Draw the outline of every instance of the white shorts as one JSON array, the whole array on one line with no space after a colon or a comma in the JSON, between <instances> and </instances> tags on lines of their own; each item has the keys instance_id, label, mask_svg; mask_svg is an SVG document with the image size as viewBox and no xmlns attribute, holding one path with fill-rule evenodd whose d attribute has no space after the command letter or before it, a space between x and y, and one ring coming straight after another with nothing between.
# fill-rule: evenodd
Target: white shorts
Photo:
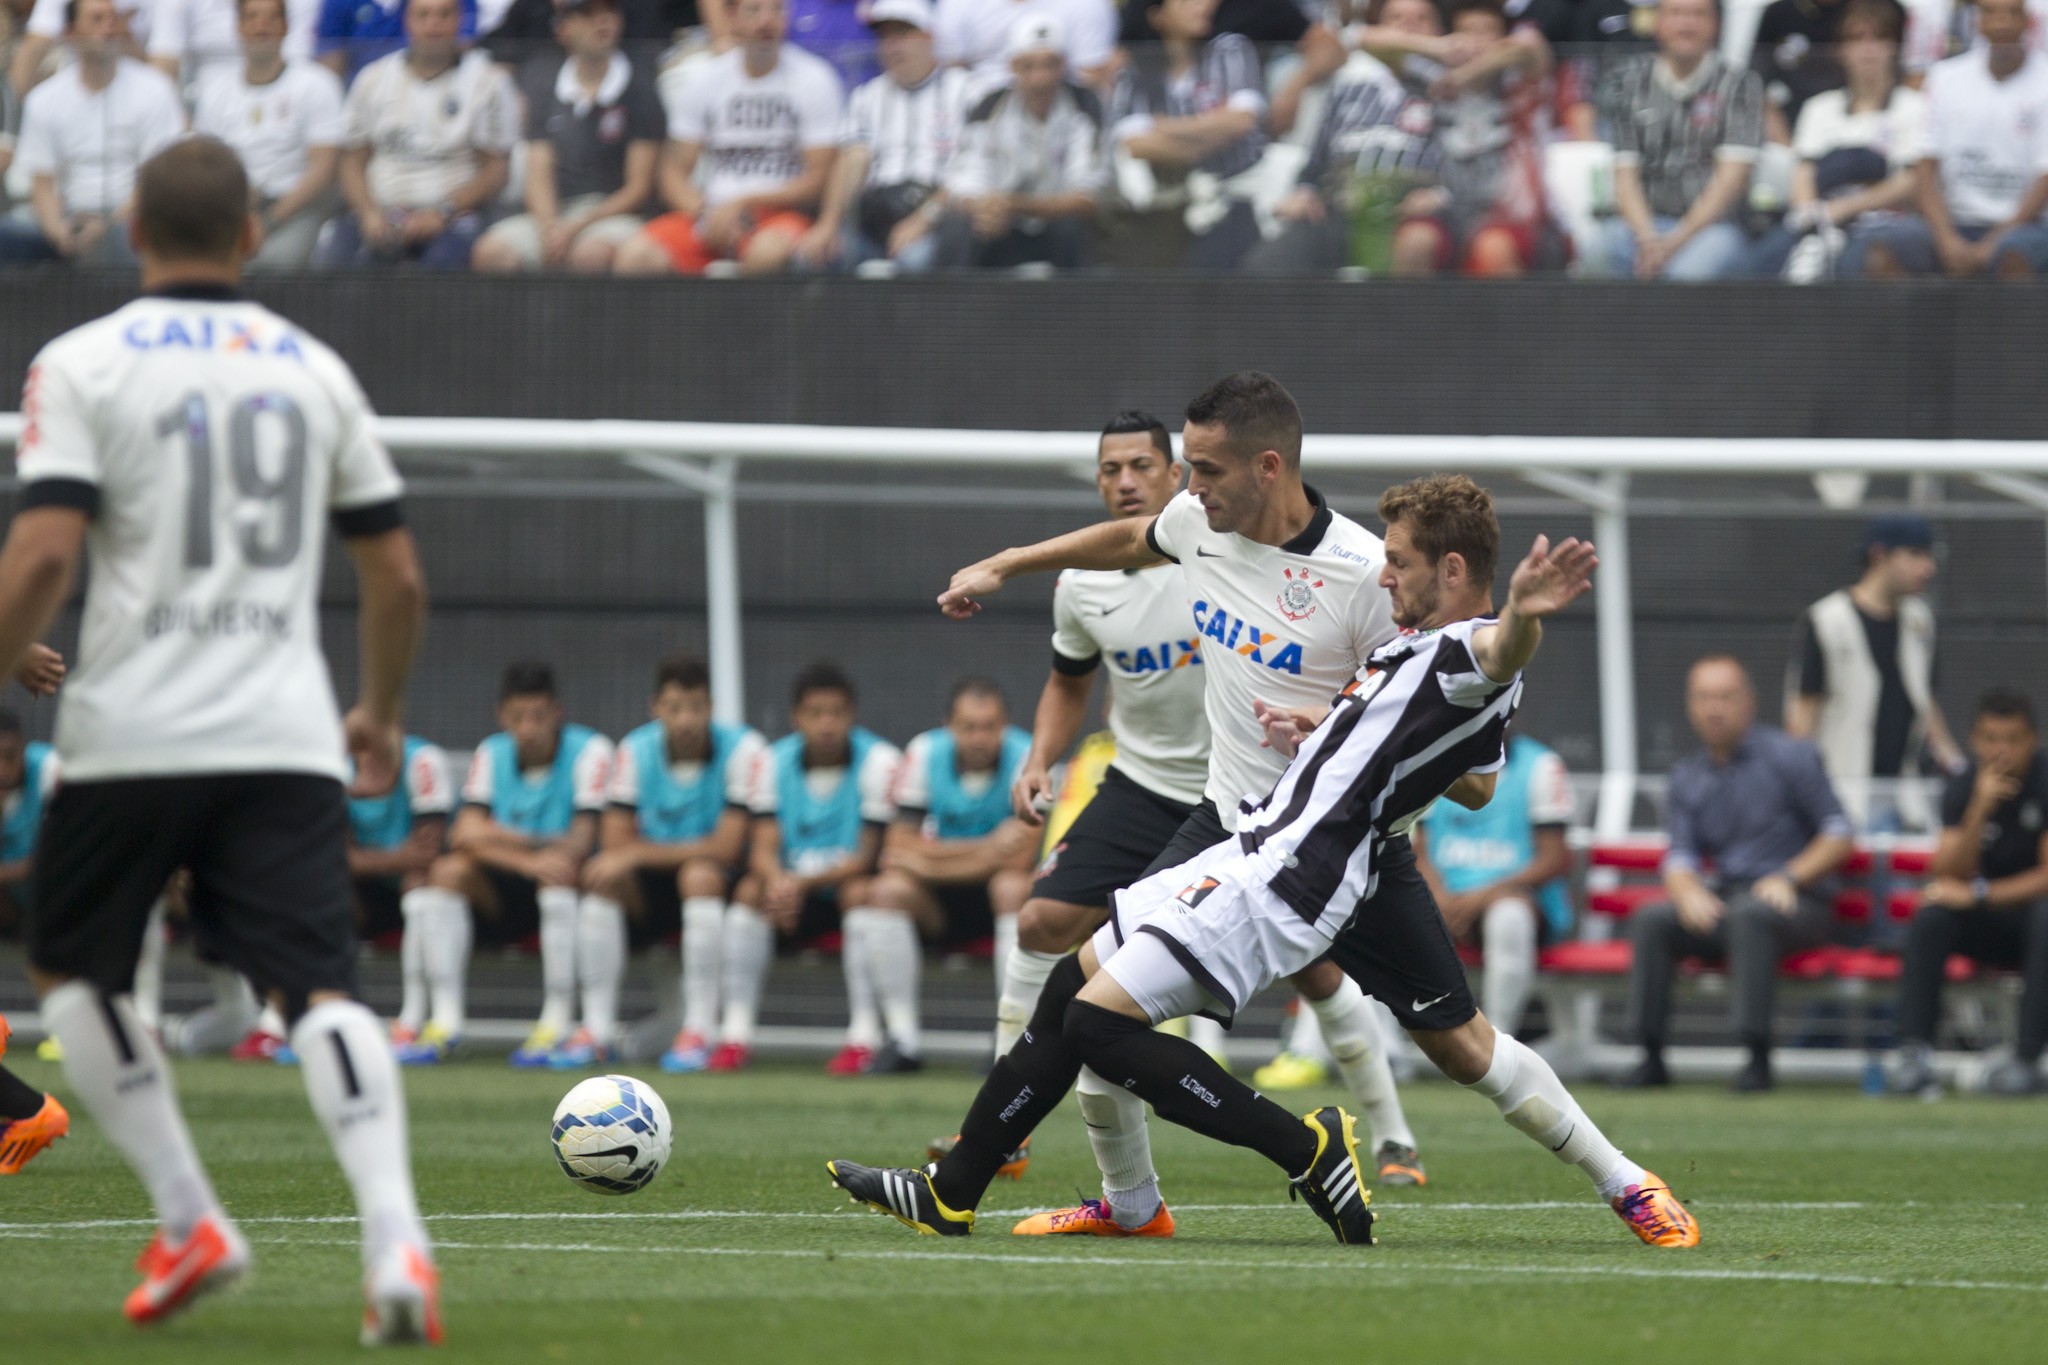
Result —
<instances>
[{"instance_id":1,"label":"white shorts","mask_svg":"<svg viewBox=\"0 0 2048 1365\"><path fill-rule=\"evenodd\" d=\"M1101 966L1145 1009L1153 1024L1196 1012L1229 1023L1239 1009L1276 980L1303 970L1330 950L1331 939L1269 890L1270 859L1244 853L1231 841L1211 847L1188 861L1159 872L1112 896L1110 917L1092 939Z\"/></svg>"}]
</instances>

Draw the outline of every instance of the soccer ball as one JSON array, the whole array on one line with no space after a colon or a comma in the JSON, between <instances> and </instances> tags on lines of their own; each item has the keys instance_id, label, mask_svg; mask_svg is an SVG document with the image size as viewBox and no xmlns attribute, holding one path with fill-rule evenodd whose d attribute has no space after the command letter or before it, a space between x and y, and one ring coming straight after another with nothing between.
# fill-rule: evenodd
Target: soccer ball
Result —
<instances>
[{"instance_id":1,"label":"soccer ball","mask_svg":"<svg viewBox=\"0 0 2048 1365\"><path fill-rule=\"evenodd\" d=\"M640 1190L657 1176L671 1153L672 1131L669 1113L660 1096L645 1083L620 1074L584 1079L567 1094L553 1113L552 1143L560 1168L574 1181L598 1192L621 1195Z\"/></svg>"}]
</instances>

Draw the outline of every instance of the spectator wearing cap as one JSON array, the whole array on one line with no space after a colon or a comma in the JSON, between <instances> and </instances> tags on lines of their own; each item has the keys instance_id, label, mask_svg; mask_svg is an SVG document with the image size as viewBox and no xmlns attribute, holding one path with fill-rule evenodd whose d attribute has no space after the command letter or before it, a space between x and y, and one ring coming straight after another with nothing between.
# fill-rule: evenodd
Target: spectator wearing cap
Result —
<instances>
[{"instance_id":1,"label":"spectator wearing cap","mask_svg":"<svg viewBox=\"0 0 2048 1365\"><path fill-rule=\"evenodd\" d=\"M588 273L610 272L618 246L641 230L641 215L652 202L655 170L667 121L651 77L620 50L623 21L617 0L566 0L557 13L556 32L566 59L537 58L524 71L527 155L524 189L526 212L498 223L478 242L472 261L477 270L507 272L548 268Z\"/></svg>"},{"instance_id":2,"label":"spectator wearing cap","mask_svg":"<svg viewBox=\"0 0 2048 1365\"><path fill-rule=\"evenodd\" d=\"M939 224L938 265L1006 267L1038 262L1068 269L1086 264L1090 255L1088 224L1108 175L1103 149L1101 105L1092 91L1067 79L1065 32L1057 18L1029 13L1015 23L1009 38L1011 83L986 96L970 111L959 151L943 185L949 204Z\"/></svg>"},{"instance_id":3,"label":"spectator wearing cap","mask_svg":"<svg viewBox=\"0 0 2048 1365\"><path fill-rule=\"evenodd\" d=\"M2026 278L2048 270L2048 227L2041 221L2048 204L2048 58L2027 47L2029 17L2024 0L1974 0L1981 45L1938 64L1927 77L1928 130L1924 153L1916 169L1918 218L1908 217L1873 231L1864 254L1865 273L1884 278L1940 272L1957 278L1989 274L2005 278Z\"/></svg>"},{"instance_id":4,"label":"spectator wearing cap","mask_svg":"<svg viewBox=\"0 0 2048 1365\"><path fill-rule=\"evenodd\" d=\"M1686 683L1686 714L1703 748L1674 764L1669 776L1666 814L1669 849L1661 871L1668 901L1645 907L1631 918L1630 1024L1644 1051L1641 1065L1622 1082L1637 1087L1669 1084L1664 1058L1674 973L1681 957L1725 959L1731 981L1729 1002L1734 1032L1750 1054L1733 1087L1751 1092L1771 1088L1772 1008L1779 959L1787 952L1824 944L1833 926L1833 875L1853 849L1853 826L1837 800L1813 744L1755 722L1757 697L1740 661L1721 653L1696 660Z\"/></svg>"},{"instance_id":5,"label":"spectator wearing cap","mask_svg":"<svg viewBox=\"0 0 2048 1365\"><path fill-rule=\"evenodd\" d=\"M407 47L372 62L359 73L347 96L340 182L349 211L327 225L315 261L330 266L389 264L408 260L439 269L465 269L485 225L483 216L507 184L510 154L518 134L517 95L508 76L482 52L461 50L461 11L456 0L408 0L405 16Z\"/></svg>"},{"instance_id":6,"label":"spectator wearing cap","mask_svg":"<svg viewBox=\"0 0 2048 1365\"><path fill-rule=\"evenodd\" d=\"M1748 244L1733 218L1746 192L1762 139L1762 88L1755 73L1727 62L1716 47L1720 26L1717 0L1659 0L1656 15L1657 52L1625 59L1608 78L1602 104L1615 149L1614 192L1618 216L1608 222L1605 237L1608 270L1615 275L1692 281L1725 278L1742 269Z\"/></svg>"},{"instance_id":7,"label":"spectator wearing cap","mask_svg":"<svg viewBox=\"0 0 2048 1365\"><path fill-rule=\"evenodd\" d=\"M1117 38L1115 10L1107 0L935 0L933 36L936 56L943 65L966 67L971 73L973 97L978 99L1011 82L1013 53L1011 39L1021 20L1033 14L1054 20L1068 77L1099 91L1105 90L1113 72Z\"/></svg>"},{"instance_id":8,"label":"spectator wearing cap","mask_svg":"<svg viewBox=\"0 0 2048 1365\"><path fill-rule=\"evenodd\" d=\"M1876 793L1873 780L1887 786L1918 775L1921 750L1929 748L1943 769L1954 771L1964 759L1934 696L1935 618L1923 595L1936 574L1932 525L1918 514L1891 514L1873 518L1866 527L1860 550L1863 571L1856 582L1817 601L1802 615L1797 651L1787 688L1786 729L1793 736L1814 739L1845 807L1864 828L1885 832L1926 822L1913 785L1896 786L1900 806Z\"/></svg>"},{"instance_id":9,"label":"spectator wearing cap","mask_svg":"<svg viewBox=\"0 0 2048 1365\"><path fill-rule=\"evenodd\" d=\"M931 35L933 12L929 0L876 0L867 13L884 73L856 89L850 97L839 143L839 154L815 224L796 249L800 264L816 268L886 259L904 271L930 269L937 245L936 228L947 202L941 184L960 143L967 112L969 75L961 68L942 68L936 63Z\"/></svg>"}]
</instances>

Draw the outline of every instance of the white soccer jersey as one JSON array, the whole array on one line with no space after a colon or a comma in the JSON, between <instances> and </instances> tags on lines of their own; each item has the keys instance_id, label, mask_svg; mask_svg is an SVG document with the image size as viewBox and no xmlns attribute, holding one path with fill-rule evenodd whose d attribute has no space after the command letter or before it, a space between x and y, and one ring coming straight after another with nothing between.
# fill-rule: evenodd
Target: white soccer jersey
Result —
<instances>
[{"instance_id":1,"label":"white soccer jersey","mask_svg":"<svg viewBox=\"0 0 2048 1365\"><path fill-rule=\"evenodd\" d=\"M91 568L77 662L61 694L56 744L72 781L196 773L290 771L342 778L347 768L334 694L321 648L318 602L328 514L344 534L371 534L397 527L401 480L373 428L370 408L347 365L327 347L257 304L197 286L181 297L148 296L49 342L30 366L23 401L25 428L18 456L23 506L64 505L88 511Z\"/></svg>"},{"instance_id":2,"label":"white soccer jersey","mask_svg":"<svg viewBox=\"0 0 2048 1365\"><path fill-rule=\"evenodd\" d=\"M448 815L454 808L457 794L447 753L438 745L426 743L418 746L410 756L404 776L410 810L415 817L425 815Z\"/></svg>"},{"instance_id":3,"label":"white soccer jersey","mask_svg":"<svg viewBox=\"0 0 2048 1365\"><path fill-rule=\"evenodd\" d=\"M842 92L838 76L827 62L804 50L785 43L771 72L757 79L746 71L744 50L736 47L696 69L669 106L669 137L701 146L699 174L707 207L775 189L802 176L807 151L836 146L840 132Z\"/></svg>"},{"instance_id":4,"label":"white soccer jersey","mask_svg":"<svg viewBox=\"0 0 2048 1365\"><path fill-rule=\"evenodd\" d=\"M291 191L305 174L309 151L315 147L338 148L344 140L343 93L339 80L325 67L307 59L288 63L280 75L267 85L250 85L239 68L210 71L200 82L194 112L194 132L219 138L240 155L253 187L264 199L277 199Z\"/></svg>"},{"instance_id":5,"label":"white soccer jersey","mask_svg":"<svg viewBox=\"0 0 2048 1365\"><path fill-rule=\"evenodd\" d=\"M1287 764L1283 756L1262 746L1263 732L1252 711L1255 698L1280 707L1324 706L1347 685L1373 651L1396 635L1387 593L1377 585L1385 557L1381 538L1332 510L1312 488L1315 515L1305 531L1285 546L1274 547L1209 529L1200 501L1191 493L1178 494L1153 523L1147 537L1154 548L1182 565L1184 591L1201 644L1211 751L1205 790L1228 830L1235 827L1240 802L1262 799Z\"/></svg>"},{"instance_id":6,"label":"white soccer jersey","mask_svg":"<svg viewBox=\"0 0 2048 1365\"><path fill-rule=\"evenodd\" d=\"M2048 57L2030 52L2019 71L2000 82L1989 71L1989 49L1981 47L1936 65L1924 85L1928 114L1926 155L1937 158L1948 210L1959 225L1980 226L2002 222L2017 210L2034 181L2048 172Z\"/></svg>"},{"instance_id":7,"label":"white soccer jersey","mask_svg":"<svg viewBox=\"0 0 2048 1365\"><path fill-rule=\"evenodd\" d=\"M454 66L427 81L416 77L402 50L373 61L360 72L350 88L345 107L345 146L371 148L367 177L372 197L385 207L422 208L440 204L475 176L483 153L509 153L519 136L519 100L510 78L481 51L466 52Z\"/></svg>"},{"instance_id":8,"label":"white soccer jersey","mask_svg":"<svg viewBox=\"0 0 2048 1365\"><path fill-rule=\"evenodd\" d=\"M760 732L748 728L734 745L725 763L722 776L726 803L746 809L751 806L758 777L756 769L766 756L767 744ZM642 779L633 745L622 743L615 749L608 791L610 803L638 808L643 802ZM706 765L701 760L669 763L670 776L679 787L693 787L702 779Z\"/></svg>"},{"instance_id":9,"label":"white soccer jersey","mask_svg":"<svg viewBox=\"0 0 2048 1365\"><path fill-rule=\"evenodd\" d=\"M1191 805L1201 801L1209 769L1210 731L1204 708L1204 673L1199 635L1191 628L1182 571L1170 564L1136 571L1065 570L1059 577L1054 596L1054 670L1073 676L1108 667L1109 722L1117 750L1113 765L1139 785L1170 800Z\"/></svg>"}]
</instances>

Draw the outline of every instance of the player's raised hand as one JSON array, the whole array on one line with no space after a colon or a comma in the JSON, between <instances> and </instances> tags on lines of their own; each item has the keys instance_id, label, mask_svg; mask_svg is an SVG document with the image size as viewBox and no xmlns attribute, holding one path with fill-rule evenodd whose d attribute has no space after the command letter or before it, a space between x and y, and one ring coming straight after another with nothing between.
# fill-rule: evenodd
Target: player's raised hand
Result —
<instances>
[{"instance_id":1,"label":"player's raised hand","mask_svg":"<svg viewBox=\"0 0 2048 1365\"><path fill-rule=\"evenodd\" d=\"M1508 591L1509 604L1524 617L1539 618L1554 614L1590 589L1592 573L1598 562L1594 545L1570 537L1552 548L1547 536L1539 534L1529 553L1514 571Z\"/></svg>"},{"instance_id":2,"label":"player's raised hand","mask_svg":"<svg viewBox=\"0 0 2048 1365\"><path fill-rule=\"evenodd\" d=\"M355 776L348 793L353 797L374 797L388 793L396 787L400 776L403 746L402 725L377 720L361 707L355 707L344 717L344 735L348 751L354 763Z\"/></svg>"},{"instance_id":3,"label":"player's raised hand","mask_svg":"<svg viewBox=\"0 0 2048 1365\"><path fill-rule=\"evenodd\" d=\"M994 559L986 559L956 572L947 590L938 596L937 601L943 613L954 619L967 619L982 609L979 599L999 591L1005 581L1005 576Z\"/></svg>"},{"instance_id":4,"label":"player's raised hand","mask_svg":"<svg viewBox=\"0 0 2048 1365\"><path fill-rule=\"evenodd\" d=\"M38 642L30 645L15 674L17 680L33 697L45 697L55 693L66 677L67 667L64 658L58 651Z\"/></svg>"},{"instance_id":5,"label":"player's raised hand","mask_svg":"<svg viewBox=\"0 0 2048 1365\"><path fill-rule=\"evenodd\" d=\"M1255 697L1253 704L1253 713L1264 734L1260 744L1291 758L1302 739L1320 723L1320 718L1307 708L1280 708Z\"/></svg>"}]
</instances>

